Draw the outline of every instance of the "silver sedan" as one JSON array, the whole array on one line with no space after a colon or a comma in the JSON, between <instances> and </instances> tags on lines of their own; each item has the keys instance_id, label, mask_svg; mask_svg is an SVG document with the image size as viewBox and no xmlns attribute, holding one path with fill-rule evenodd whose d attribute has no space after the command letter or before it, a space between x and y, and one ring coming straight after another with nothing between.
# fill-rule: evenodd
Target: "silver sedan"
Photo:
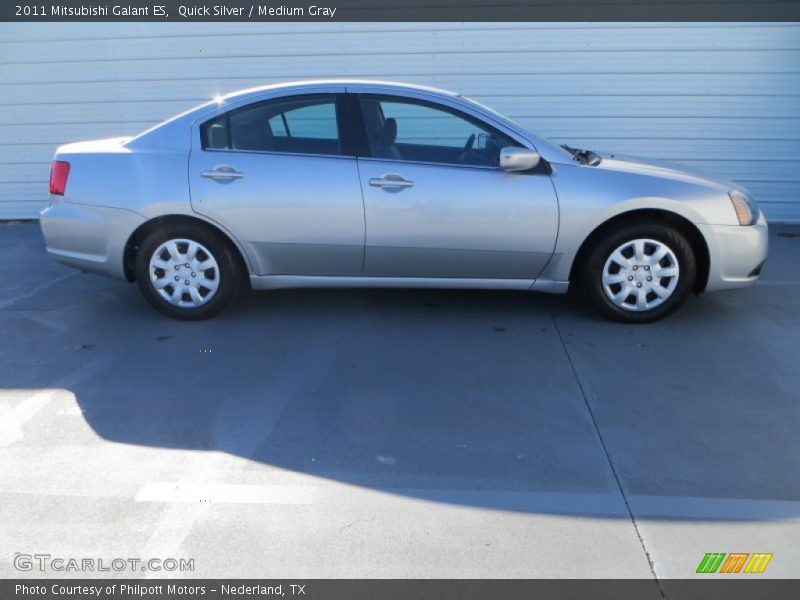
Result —
<instances>
[{"instance_id":1,"label":"silver sedan","mask_svg":"<svg viewBox=\"0 0 800 600\"><path fill-rule=\"evenodd\" d=\"M479 103L454 93L419 86L367 81L314 81L259 87L217 98L133 137L68 144L57 149L51 172L50 202L39 218L49 254L68 265L138 284L147 301L165 314L180 319L202 319L218 313L247 285L255 289L340 286L510 289L562 293L573 287L607 317L626 322L650 322L672 313L690 293L743 287L755 283L767 254L767 222L748 192L739 185L670 165L557 145Z\"/></svg>"}]
</instances>

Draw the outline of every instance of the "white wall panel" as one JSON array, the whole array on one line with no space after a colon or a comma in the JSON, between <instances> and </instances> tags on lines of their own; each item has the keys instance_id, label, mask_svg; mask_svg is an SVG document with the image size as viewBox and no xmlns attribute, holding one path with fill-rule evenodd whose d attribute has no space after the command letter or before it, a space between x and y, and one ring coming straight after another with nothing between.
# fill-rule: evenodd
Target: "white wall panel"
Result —
<instances>
[{"instance_id":1,"label":"white wall panel","mask_svg":"<svg viewBox=\"0 0 800 600\"><path fill-rule=\"evenodd\" d=\"M559 142L681 162L745 183L755 194L772 220L800 220L800 24L716 24L334 23L15 23L0 25L0 218L33 217L45 203L50 158L57 145L76 140L132 134L219 93L276 81L317 77L363 77L396 79L448 88L476 97Z\"/></svg>"}]
</instances>

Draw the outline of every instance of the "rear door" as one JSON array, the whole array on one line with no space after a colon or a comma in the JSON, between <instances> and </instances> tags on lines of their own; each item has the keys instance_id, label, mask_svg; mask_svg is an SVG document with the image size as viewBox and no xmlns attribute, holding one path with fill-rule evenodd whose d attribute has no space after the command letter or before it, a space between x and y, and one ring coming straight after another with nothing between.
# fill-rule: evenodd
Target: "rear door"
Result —
<instances>
[{"instance_id":1,"label":"rear door","mask_svg":"<svg viewBox=\"0 0 800 600\"><path fill-rule=\"evenodd\" d=\"M192 151L189 163L190 190L193 209L223 225L239 239L255 262L256 273L263 275L360 275L363 269L364 211L356 161L347 147L346 132L342 135L344 99L342 88L319 93L279 97L239 107L211 118L200 126L201 145Z\"/></svg>"},{"instance_id":2,"label":"rear door","mask_svg":"<svg viewBox=\"0 0 800 600\"><path fill-rule=\"evenodd\" d=\"M449 106L409 96L360 94L358 102L369 142L371 157L359 158L361 182L364 193L366 220L365 275L395 277L511 279L534 281L553 253L558 227L558 205L553 187L545 167L526 173L506 173L498 168L500 148L522 145L492 126Z\"/></svg>"}]
</instances>

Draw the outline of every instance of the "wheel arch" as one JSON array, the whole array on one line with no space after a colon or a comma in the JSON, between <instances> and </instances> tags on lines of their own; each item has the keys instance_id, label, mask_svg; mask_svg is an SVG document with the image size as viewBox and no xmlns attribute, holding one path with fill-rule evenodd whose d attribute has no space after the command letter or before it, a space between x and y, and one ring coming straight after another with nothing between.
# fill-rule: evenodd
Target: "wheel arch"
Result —
<instances>
[{"instance_id":1,"label":"wheel arch","mask_svg":"<svg viewBox=\"0 0 800 600\"><path fill-rule=\"evenodd\" d=\"M569 277L570 284L575 282L582 266L595 242L608 232L622 225L633 223L646 219L657 220L675 227L686 237L693 250L697 264L697 273L693 291L698 294L705 290L708 280L710 269L710 254L707 242L698 228L690 221L684 217L674 212L661 209L637 209L618 214L610 218L599 225L584 239L571 265Z\"/></svg>"},{"instance_id":2,"label":"wheel arch","mask_svg":"<svg viewBox=\"0 0 800 600\"><path fill-rule=\"evenodd\" d=\"M216 235L227 245L239 267L243 277L248 278L250 270L246 257L242 250L234 240L231 235L215 224L193 216L180 214L172 214L153 218L143 223L133 231L126 243L123 256L124 273L126 280L132 283L136 280L134 267L137 253L142 240L151 233L167 226L184 224L200 227Z\"/></svg>"}]
</instances>

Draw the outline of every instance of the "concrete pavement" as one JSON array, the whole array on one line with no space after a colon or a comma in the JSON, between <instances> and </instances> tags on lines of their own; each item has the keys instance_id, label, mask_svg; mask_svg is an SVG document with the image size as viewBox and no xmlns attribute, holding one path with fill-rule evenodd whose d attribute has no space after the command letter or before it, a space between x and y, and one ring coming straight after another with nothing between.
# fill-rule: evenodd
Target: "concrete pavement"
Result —
<instances>
[{"instance_id":1,"label":"concrete pavement","mask_svg":"<svg viewBox=\"0 0 800 600\"><path fill-rule=\"evenodd\" d=\"M800 260L800 227L773 227L771 253L760 283L751 289L692 297L677 314L657 324L633 327L604 321L571 298L518 293L378 290L292 290L250 294L213 321L180 323L155 313L132 286L71 271L46 257L36 225L1 225L0 240L0 577L43 575L14 569L14 552L70 557L194 558L196 577L691 577L705 552L772 552L775 556L762 577L796 577L800 551ZM161 576L165 573L125 572L130 576Z\"/></svg>"}]
</instances>

